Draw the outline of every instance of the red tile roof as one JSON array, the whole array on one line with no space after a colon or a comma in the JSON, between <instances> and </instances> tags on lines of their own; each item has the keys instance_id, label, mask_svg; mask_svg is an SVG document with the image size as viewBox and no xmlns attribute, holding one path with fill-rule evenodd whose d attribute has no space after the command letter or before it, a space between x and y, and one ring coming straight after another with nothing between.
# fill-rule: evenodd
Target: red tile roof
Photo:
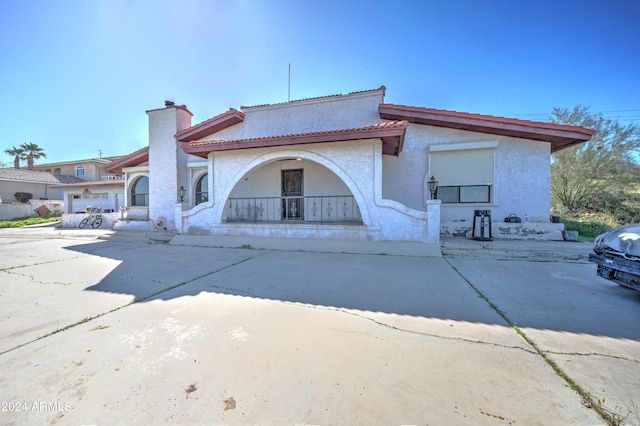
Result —
<instances>
[{"instance_id":1,"label":"red tile roof","mask_svg":"<svg viewBox=\"0 0 640 426\"><path fill-rule=\"evenodd\" d=\"M294 134L271 136L232 140L217 140L190 142L182 142L184 152L206 158L209 152L254 148L295 145L303 144L368 139L381 139L383 143L383 153L397 156L402 149L406 129L408 125L408 121L392 121L375 124L371 126L356 128L322 131Z\"/></svg>"},{"instance_id":2,"label":"red tile roof","mask_svg":"<svg viewBox=\"0 0 640 426\"><path fill-rule=\"evenodd\" d=\"M136 166L148 161L149 155L149 150L148 146L122 157L102 167L105 172L115 173L119 174L123 173L122 168Z\"/></svg>"},{"instance_id":3,"label":"red tile roof","mask_svg":"<svg viewBox=\"0 0 640 426\"><path fill-rule=\"evenodd\" d=\"M547 142L551 143L552 152L589 140L595 131L584 127L540 122L453 111L392 104L379 104L380 117L384 119L397 120L406 120L413 123L485 133Z\"/></svg>"},{"instance_id":4,"label":"red tile roof","mask_svg":"<svg viewBox=\"0 0 640 426\"><path fill-rule=\"evenodd\" d=\"M179 132L175 136L176 139L181 142L188 142L203 138L226 128L230 127L243 121L244 119L244 113L232 108L226 112L213 117Z\"/></svg>"}]
</instances>

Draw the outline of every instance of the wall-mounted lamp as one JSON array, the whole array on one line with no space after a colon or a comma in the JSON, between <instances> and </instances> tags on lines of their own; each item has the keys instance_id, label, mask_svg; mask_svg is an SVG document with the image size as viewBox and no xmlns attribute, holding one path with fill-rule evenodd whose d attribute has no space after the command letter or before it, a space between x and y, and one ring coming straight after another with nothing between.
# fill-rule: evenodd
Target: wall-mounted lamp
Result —
<instances>
[{"instance_id":1,"label":"wall-mounted lamp","mask_svg":"<svg viewBox=\"0 0 640 426\"><path fill-rule=\"evenodd\" d=\"M436 178L433 176L431 176L430 180L427 182L430 195L430 199L435 199L436 189L437 191L438 181L434 179Z\"/></svg>"},{"instance_id":2,"label":"wall-mounted lamp","mask_svg":"<svg viewBox=\"0 0 640 426\"><path fill-rule=\"evenodd\" d=\"M184 197L185 197L187 191L186 190L184 187L184 186L181 185L179 190L179 194L180 202L182 203L184 201Z\"/></svg>"},{"instance_id":3,"label":"wall-mounted lamp","mask_svg":"<svg viewBox=\"0 0 640 426\"><path fill-rule=\"evenodd\" d=\"M297 162L298 160L298 162L302 160L302 158L301 157L297 157L296 160Z\"/></svg>"}]
</instances>

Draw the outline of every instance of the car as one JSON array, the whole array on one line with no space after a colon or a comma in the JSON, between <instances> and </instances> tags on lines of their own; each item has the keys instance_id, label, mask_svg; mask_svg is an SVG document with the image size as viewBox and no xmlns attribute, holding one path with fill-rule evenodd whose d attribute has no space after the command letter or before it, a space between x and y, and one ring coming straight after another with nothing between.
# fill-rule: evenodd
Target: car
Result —
<instances>
[{"instance_id":1,"label":"car","mask_svg":"<svg viewBox=\"0 0 640 426\"><path fill-rule=\"evenodd\" d=\"M593 262L597 264L597 275L625 287L640 291L640 224L633 224L612 229L596 237L594 244L593 252L589 256L589 261Z\"/></svg>"}]
</instances>

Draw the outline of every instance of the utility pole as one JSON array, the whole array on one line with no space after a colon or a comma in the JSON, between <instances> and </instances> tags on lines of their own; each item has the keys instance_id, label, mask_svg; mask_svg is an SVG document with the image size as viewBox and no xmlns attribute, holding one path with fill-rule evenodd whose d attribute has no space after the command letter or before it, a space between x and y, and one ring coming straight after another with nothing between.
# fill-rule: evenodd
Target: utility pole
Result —
<instances>
[{"instance_id":1,"label":"utility pole","mask_svg":"<svg viewBox=\"0 0 640 426\"><path fill-rule=\"evenodd\" d=\"M102 150L100 149L98 149L99 154L99 158L102 158Z\"/></svg>"}]
</instances>

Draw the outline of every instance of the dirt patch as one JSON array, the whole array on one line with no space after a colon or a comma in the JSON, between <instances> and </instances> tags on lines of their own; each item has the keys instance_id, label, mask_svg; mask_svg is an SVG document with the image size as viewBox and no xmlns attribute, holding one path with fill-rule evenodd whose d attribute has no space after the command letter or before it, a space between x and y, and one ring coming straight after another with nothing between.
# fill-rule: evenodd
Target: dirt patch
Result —
<instances>
[{"instance_id":1,"label":"dirt patch","mask_svg":"<svg viewBox=\"0 0 640 426\"><path fill-rule=\"evenodd\" d=\"M236 407L236 402L233 397L227 398L229 399L224 400L225 407L224 408L225 411L228 410L237 408Z\"/></svg>"},{"instance_id":2,"label":"dirt patch","mask_svg":"<svg viewBox=\"0 0 640 426\"><path fill-rule=\"evenodd\" d=\"M187 394L187 398L188 397L190 393L194 392L197 390L197 386L195 384L191 384L185 388L185 393Z\"/></svg>"}]
</instances>

